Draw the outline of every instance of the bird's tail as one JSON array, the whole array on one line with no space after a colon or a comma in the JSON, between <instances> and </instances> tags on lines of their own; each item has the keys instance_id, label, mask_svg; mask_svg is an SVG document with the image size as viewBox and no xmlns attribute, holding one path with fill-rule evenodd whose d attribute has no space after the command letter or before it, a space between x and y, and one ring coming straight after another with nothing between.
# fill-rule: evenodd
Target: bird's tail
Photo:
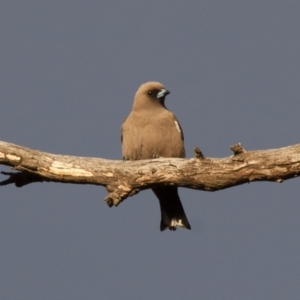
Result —
<instances>
[{"instance_id":1,"label":"bird's tail","mask_svg":"<svg viewBox=\"0 0 300 300\"><path fill-rule=\"evenodd\" d=\"M177 187L169 186L167 187L161 187L152 189L155 194L159 200L161 211L161 217L160 230L162 231L168 228L173 231L176 230L177 226L183 227L188 229L192 229L186 216L181 202L178 193Z\"/></svg>"}]
</instances>

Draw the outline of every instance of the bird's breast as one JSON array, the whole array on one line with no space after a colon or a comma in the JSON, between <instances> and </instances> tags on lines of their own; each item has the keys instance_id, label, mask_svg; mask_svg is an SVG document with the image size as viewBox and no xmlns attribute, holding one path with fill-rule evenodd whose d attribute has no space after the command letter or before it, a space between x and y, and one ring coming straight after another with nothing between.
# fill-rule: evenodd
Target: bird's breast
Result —
<instances>
[{"instance_id":1,"label":"bird's breast","mask_svg":"<svg viewBox=\"0 0 300 300\"><path fill-rule=\"evenodd\" d=\"M144 117L140 118L134 115L132 118L127 118L123 125L122 132L123 130L123 139L122 146L123 156L132 159L148 159L154 157L184 157L185 155L180 125L176 119L171 116L161 117Z\"/></svg>"}]
</instances>

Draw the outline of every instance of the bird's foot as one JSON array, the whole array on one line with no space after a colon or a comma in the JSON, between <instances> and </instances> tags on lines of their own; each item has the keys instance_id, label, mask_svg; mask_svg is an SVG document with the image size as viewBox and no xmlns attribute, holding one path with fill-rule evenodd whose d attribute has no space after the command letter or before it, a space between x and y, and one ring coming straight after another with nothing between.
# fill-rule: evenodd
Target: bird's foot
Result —
<instances>
[{"instance_id":1,"label":"bird's foot","mask_svg":"<svg viewBox=\"0 0 300 300\"><path fill-rule=\"evenodd\" d=\"M123 155L123 161L128 161L133 160L129 157L124 157Z\"/></svg>"}]
</instances>

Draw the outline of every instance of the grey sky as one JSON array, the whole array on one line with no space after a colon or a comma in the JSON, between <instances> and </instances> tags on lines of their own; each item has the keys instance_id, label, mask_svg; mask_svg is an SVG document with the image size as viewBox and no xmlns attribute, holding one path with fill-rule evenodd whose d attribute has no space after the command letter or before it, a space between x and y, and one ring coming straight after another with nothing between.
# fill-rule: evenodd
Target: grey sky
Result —
<instances>
[{"instance_id":1,"label":"grey sky","mask_svg":"<svg viewBox=\"0 0 300 300\"><path fill-rule=\"evenodd\" d=\"M134 94L140 84L149 80L160 80L171 92L167 99L166 106L176 114L184 130L187 156L192 156L193 148L198 145L206 156L219 157L231 155L229 146L240 141L246 149L268 149L299 143L300 81L300 1L76 1L3 1L0 6L0 108L1 140L55 153L121 159L120 124L130 111ZM0 193L0 299L223 299L298 299L300 292L300 222L299 179L281 183L254 183L212 193L180 189L180 195L193 231L179 229L175 232L159 232L160 215L158 201L149 190L126 200L117 208L109 209L103 200L106 194L105 188L47 183L35 184L19 189L12 186L2 187ZM1 171L10 169L0 166Z\"/></svg>"}]
</instances>

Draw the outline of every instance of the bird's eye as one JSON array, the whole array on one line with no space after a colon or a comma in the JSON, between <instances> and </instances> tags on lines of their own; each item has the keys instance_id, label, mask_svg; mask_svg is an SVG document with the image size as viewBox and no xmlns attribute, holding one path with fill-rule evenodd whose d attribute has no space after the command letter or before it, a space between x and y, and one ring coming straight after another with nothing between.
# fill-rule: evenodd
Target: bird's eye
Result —
<instances>
[{"instance_id":1,"label":"bird's eye","mask_svg":"<svg viewBox=\"0 0 300 300\"><path fill-rule=\"evenodd\" d=\"M152 91L148 91L148 95L152 95Z\"/></svg>"}]
</instances>

